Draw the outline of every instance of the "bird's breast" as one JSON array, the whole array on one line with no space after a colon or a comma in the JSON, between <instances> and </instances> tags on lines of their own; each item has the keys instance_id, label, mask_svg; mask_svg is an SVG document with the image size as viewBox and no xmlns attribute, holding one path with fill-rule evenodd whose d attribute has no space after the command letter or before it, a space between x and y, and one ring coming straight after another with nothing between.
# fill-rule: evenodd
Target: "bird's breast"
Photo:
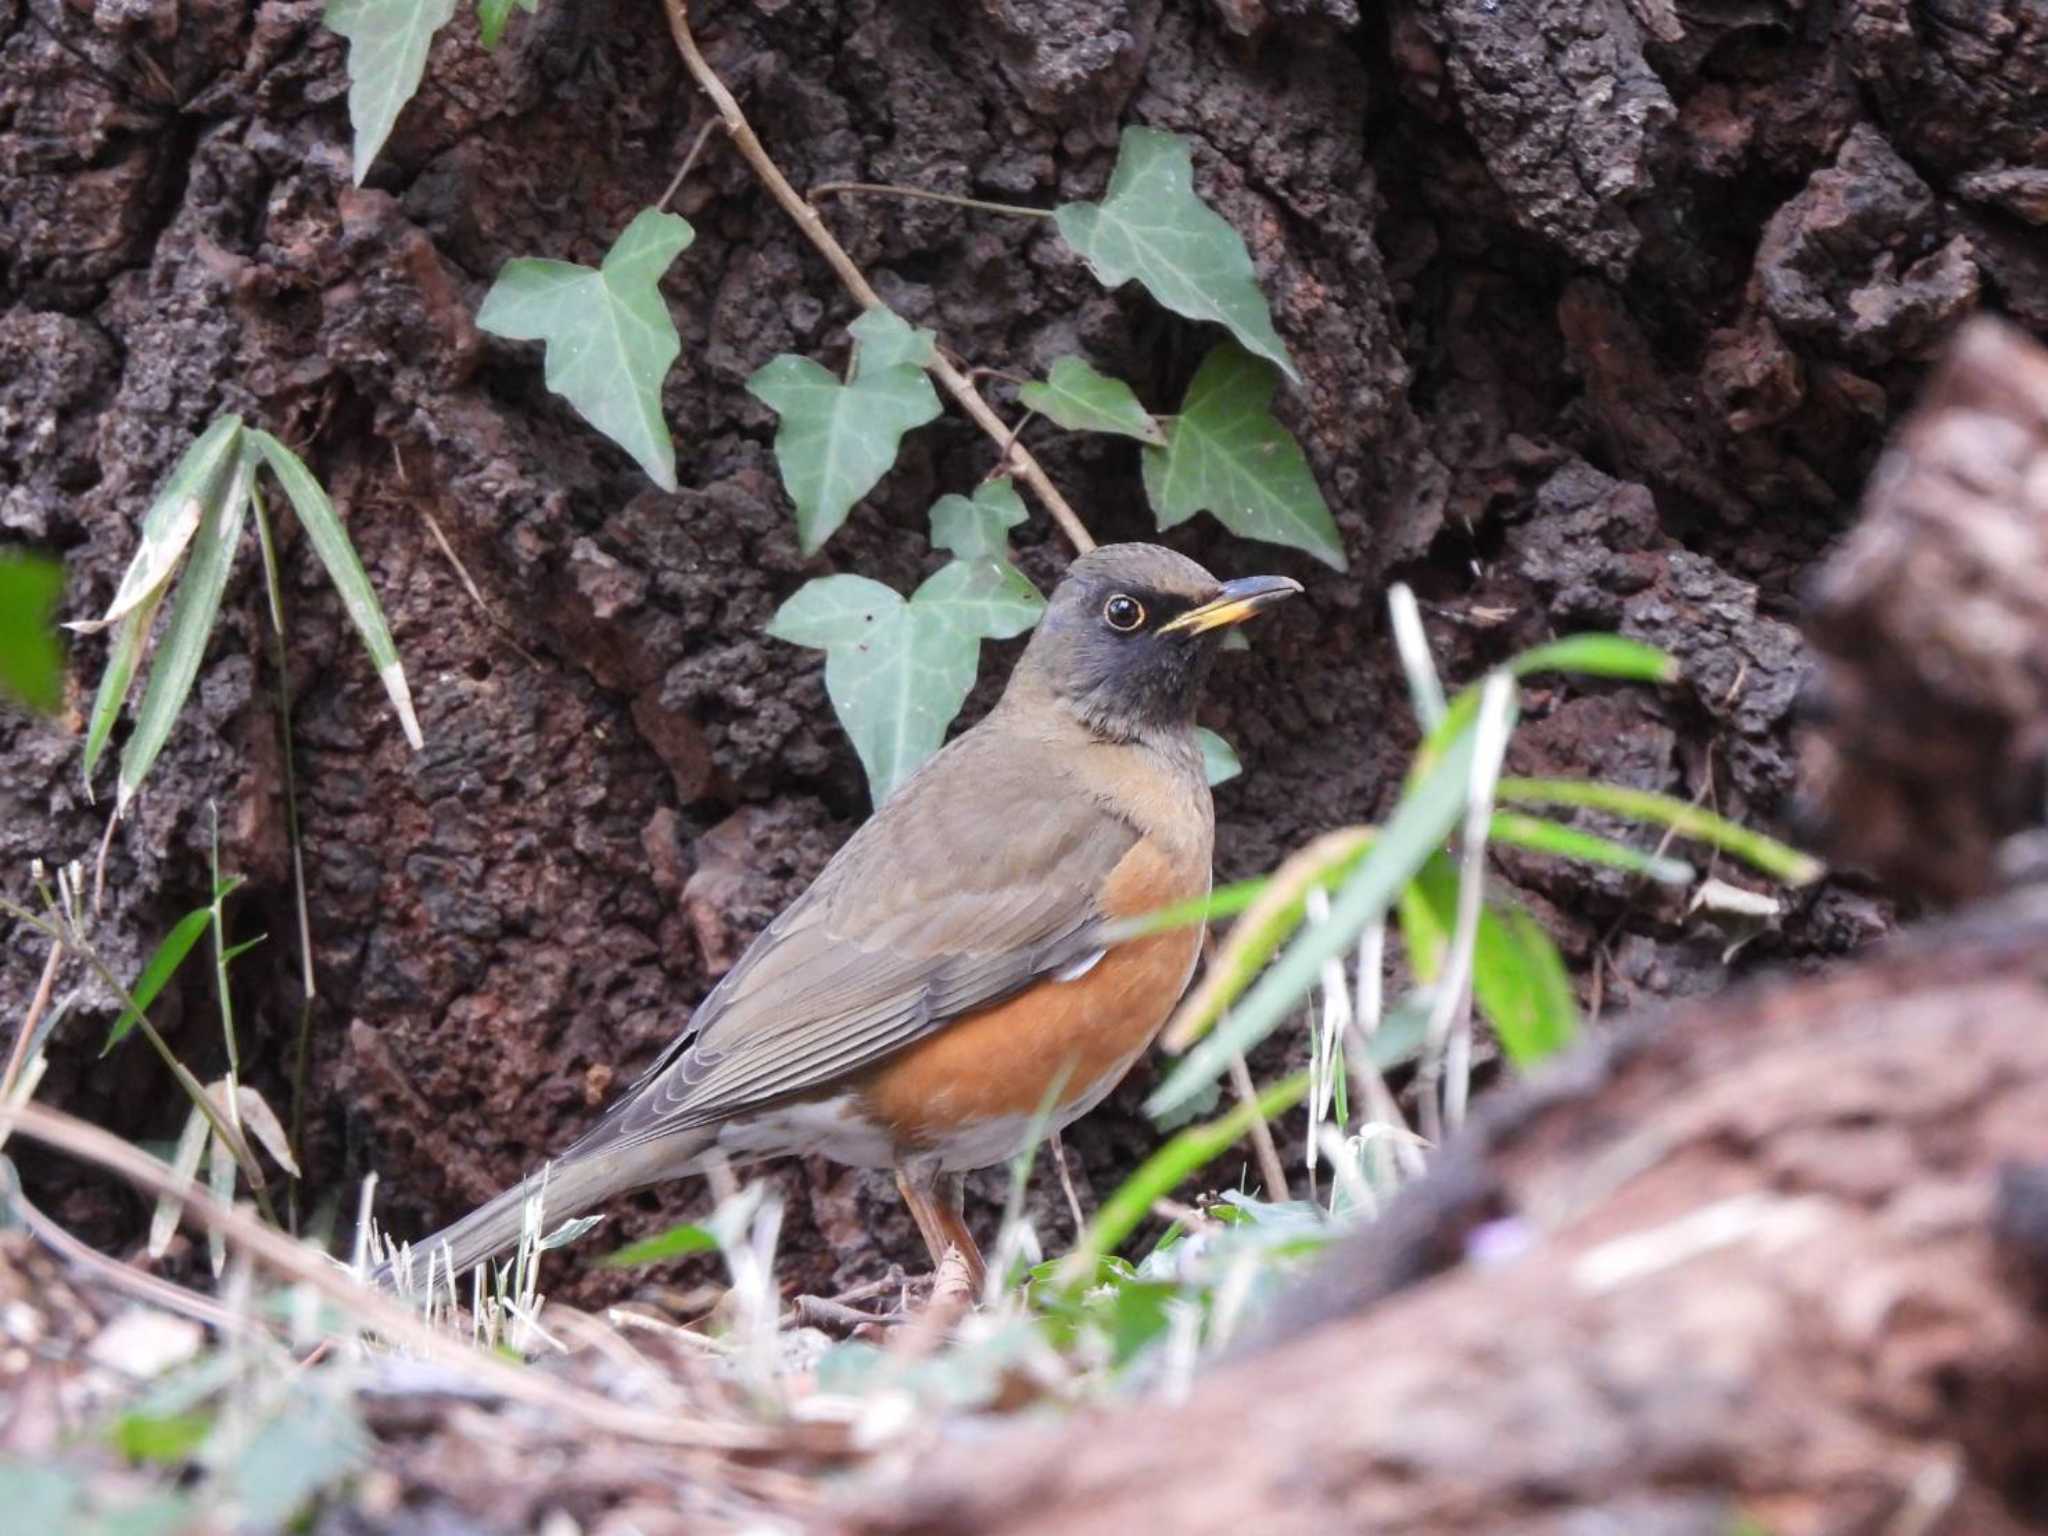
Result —
<instances>
[{"instance_id":1,"label":"bird's breast","mask_svg":"<svg viewBox=\"0 0 2048 1536\"><path fill-rule=\"evenodd\" d=\"M981 1166L1007 1157L1032 1117L1058 1087L1054 1125L1065 1125L1112 1089L1158 1032L1185 989L1200 951L1202 928L1198 925L1142 937L1110 948L1091 966L1072 965L992 1007L961 1016L877 1066L857 1088L864 1110L904 1154L937 1151L949 1167ZM1137 842L1112 871L1098 894L1099 909L1109 918L1134 916L1206 894L1210 881L1208 849L1170 851L1148 837Z\"/></svg>"}]
</instances>

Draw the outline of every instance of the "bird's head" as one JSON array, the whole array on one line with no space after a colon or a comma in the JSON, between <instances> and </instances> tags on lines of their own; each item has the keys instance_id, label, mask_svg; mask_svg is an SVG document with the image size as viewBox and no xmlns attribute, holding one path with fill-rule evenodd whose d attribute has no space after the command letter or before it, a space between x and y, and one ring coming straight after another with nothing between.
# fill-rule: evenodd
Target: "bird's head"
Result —
<instances>
[{"instance_id":1,"label":"bird's head","mask_svg":"<svg viewBox=\"0 0 2048 1536\"><path fill-rule=\"evenodd\" d=\"M1263 576L1220 581L1199 564L1164 547L1139 542L1103 546L1076 559L1054 591L1011 684L1045 689L1079 716L1097 735L1118 741L1191 728L1198 689L1220 637L1229 628L1302 589L1291 577Z\"/></svg>"}]
</instances>

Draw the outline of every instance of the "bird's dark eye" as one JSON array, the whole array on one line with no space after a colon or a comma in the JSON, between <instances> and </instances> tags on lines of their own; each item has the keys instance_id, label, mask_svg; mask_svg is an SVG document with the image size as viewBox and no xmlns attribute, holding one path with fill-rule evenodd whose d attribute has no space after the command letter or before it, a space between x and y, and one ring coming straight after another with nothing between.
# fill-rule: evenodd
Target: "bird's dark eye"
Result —
<instances>
[{"instance_id":1,"label":"bird's dark eye","mask_svg":"<svg viewBox=\"0 0 2048 1536\"><path fill-rule=\"evenodd\" d=\"M1126 633L1136 630L1145 623L1146 611L1143 605L1131 596L1119 593L1111 596L1105 604L1103 614L1105 622L1114 630Z\"/></svg>"}]
</instances>

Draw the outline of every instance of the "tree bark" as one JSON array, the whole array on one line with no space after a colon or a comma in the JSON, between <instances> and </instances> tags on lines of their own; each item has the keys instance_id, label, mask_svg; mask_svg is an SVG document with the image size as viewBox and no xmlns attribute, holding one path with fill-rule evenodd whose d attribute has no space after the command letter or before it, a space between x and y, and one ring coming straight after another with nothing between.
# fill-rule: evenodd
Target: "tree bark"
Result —
<instances>
[{"instance_id":1,"label":"tree bark","mask_svg":"<svg viewBox=\"0 0 2048 1536\"><path fill-rule=\"evenodd\" d=\"M924 511L990 468L987 442L957 417L928 429L820 558L801 559L747 375L783 349L841 361L850 309L815 255L716 138L676 199L699 235L664 283L685 347L664 394L685 488L663 495L544 389L535 349L482 337L471 317L502 262L535 254L590 262L667 183L706 120L650 0L547 1L486 55L466 14L443 32L367 188L350 185L342 47L312 0L0 1L0 534L65 552L68 618L105 606L150 490L208 420L234 408L298 446L344 508L414 680L429 746L409 755L308 549L286 535L295 739L315 937L307 1199L339 1198L373 1168L400 1231L458 1214L562 1144L672 1036L717 973L866 813L859 771L824 702L817 658L764 639L767 616L808 574L852 569L907 590L929 566ZM1221 670L1206 719L1240 746L1248 772L1219 796L1220 874L1249 874L1324 827L1382 813L1414 736L1377 616L1389 573L1419 586L1442 668L1456 679L1550 632L1612 626L1675 648L1686 679L1660 695L1561 686L1532 696L1515 767L1620 778L1767 825L1791 812L1793 704L1811 662L1787 616L1930 353L1975 304L2048 324L2041 204L2043 33L2027 0L1726 7L1601 1L1067 0L1041 5L705 0L695 18L706 48L795 182L889 181L1042 205L1102 194L1120 124L1145 121L1191 141L1200 189L1246 237L1306 384L1280 403L1333 504L1354 565L1344 578L1192 524L1166 536L1218 570L1287 569L1311 592ZM286 1103L301 1006L263 598L247 550L197 692L137 811L115 835L100 942L126 974L204 890L214 804L241 936L270 935L234 972L246 1061L273 1103ZM1169 411L1211 339L1132 293L1103 294L1048 229L925 204L838 199L826 215L888 301L975 365L1027 373L1077 349ZM1718 987L1729 972L1719 932L1616 875L1508 862L1604 1006ZM55 731L0 716L0 867L17 895L28 858L91 858L105 824L78 784L78 733L102 647L76 647L74 714ZM881 1181L816 1164L787 1168L789 1284L826 1292L919 1250ZM108 1001L75 972L46 1094L136 1136L170 1135L180 1109L140 1050L96 1061ZM1131 444L1049 433L1029 437L1099 539L1151 537ZM1797 902L1744 959L1839 955L1889 926L1892 906L1865 881L1837 881ZM25 1171L44 1207L106 1245L141 1230L130 1196L35 1161ZM1069 1138L1089 1192L1153 1145L1138 1083ZM167 1034L203 1076L220 1049L208 984L195 973L160 1005ZM18 1018L44 961L39 941L14 931L0 945L0 1016ZM698 1195L685 1187L620 1209L628 1236L678 1216ZM1066 551L1041 522L1018 533L1023 568L1049 584ZM1054 1242L1067 1226L1049 1189L1034 1212ZM994 651L973 708L985 707L1010 657Z\"/></svg>"}]
</instances>

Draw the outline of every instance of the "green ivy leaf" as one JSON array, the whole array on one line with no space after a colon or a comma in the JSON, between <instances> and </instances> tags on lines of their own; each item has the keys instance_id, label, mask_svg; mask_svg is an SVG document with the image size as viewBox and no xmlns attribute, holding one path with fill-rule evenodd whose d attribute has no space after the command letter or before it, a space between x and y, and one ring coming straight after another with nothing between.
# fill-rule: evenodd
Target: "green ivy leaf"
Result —
<instances>
[{"instance_id":1,"label":"green ivy leaf","mask_svg":"<svg viewBox=\"0 0 2048 1536\"><path fill-rule=\"evenodd\" d=\"M9 694L40 714L53 712L61 701L63 655L51 624L62 586L62 567L55 562L17 550L0 551L0 693Z\"/></svg>"},{"instance_id":2,"label":"green ivy leaf","mask_svg":"<svg viewBox=\"0 0 2048 1536\"><path fill-rule=\"evenodd\" d=\"M1206 728L1198 728L1196 733L1202 754L1207 782L1212 788L1237 777L1243 772L1241 760L1229 742L1219 734Z\"/></svg>"},{"instance_id":3,"label":"green ivy leaf","mask_svg":"<svg viewBox=\"0 0 2048 1536\"><path fill-rule=\"evenodd\" d=\"M919 336L929 346L929 332L915 332L887 310L866 313L852 328L862 343L851 383L842 383L815 361L791 354L779 355L749 378L746 388L781 417L774 450L783 482L796 510L800 549L807 555L816 552L843 524L853 506L893 467L903 435L940 415L940 403L921 367L903 359L917 354Z\"/></svg>"},{"instance_id":4,"label":"green ivy leaf","mask_svg":"<svg viewBox=\"0 0 2048 1536\"><path fill-rule=\"evenodd\" d=\"M1033 627L1044 607L1044 600L1027 579L1007 562L953 560L920 585L911 602L916 613L950 625L964 641L1011 639Z\"/></svg>"},{"instance_id":5,"label":"green ivy leaf","mask_svg":"<svg viewBox=\"0 0 2048 1536\"><path fill-rule=\"evenodd\" d=\"M848 327L860 345L855 374L899 366L925 368L936 357L936 337L932 330L913 327L888 308L867 310Z\"/></svg>"},{"instance_id":6,"label":"green ivy leaf","mask_svg":"<svg viewBox=\"0 0 2048 1536\"><path fill-rule=\"evenodd\" d=\"M907 601L892 589L864 577L841 575L813 579L782 605L767 631L778 638L827 652L825 684L836 714L854 743L877 806L941 745L977 674L981 639L1011 638L1033 625L1044 602L1015 569L993 560L955 560L927 579Z\"/></svg>"},{"instance_id":7,"label":"green ivy leaf","mask_svg":"<svg viewBox=\"0 0 2048 1536\"><path fill-rule=\"evenodd\" d=\"M324 18L328 27L349 40L349 116L354 133L353 179L360 186L405 105L419 88L433 36L454 14L455 0L329 0Z\"/></svg>"},{"instance_id":8,"label":"green ivy leaf","mask_svg":"<svg viewBox=\"0 0 2048 1536\"><path fill-rule=\"evenodd\" d=\"M1269 411L1275 380L1270 365L1227 340L1212 350L1192 379L1180 413L1169 425L1167 446L1143 451L1143 480L1161 529L1170 528L1207 509L1236 534L1304 550L1341 572L1347 561L1329 508L1300 448Z\"/></svg>"},{"instance_id":9,"label":"green ivy leaf","mask_svg":"<svg viewBox=\"0 0 2048 1536\"><path fill-rule=\"evenodd\" d=\"M1272 325L1266 302L1257 285L1253 264L1241 236L1194 193L1191 158L1185 143L1169 133L1131 126L1122 133L1117 163L1103 202L1062 205L1053 212L1058 229L1106 287L1115 288L1135 278L1165 307L1188 318L1221 323L1249 350L1271 361L1298 384L1299 375Z\"/></svg>"},{"instance_id":10,"label":"green ivy leaf","mask_svg":"<svg viewBox=\"0 0 2048 1536\"><path fill-rule=\"evenodd\" d=\"M1069 430L1115 433L1163 447L1167 441L1164 433L1124 381L1099 373L1078 356L1063 356L1054 362L1046 382L1026 382L1018 392L1022 404Z\"/></svg>"},{"instance_id":11,"label":"green ivy leaf","mask_svg":"<svg viewBox=\"0 0 2048 1536\"><path fill-rule=\"evenodd\" d=\"M566 398L588 422L628 452L663 490L676 491L673 445L661 411L661 383L680 350L680 340L658 285L662 274L695 237L692 227L680 217L651 207L637 215L607 253L598 269L560 261L520 258L505 263L477 315L479 328L507 339L545 341L547 387Z\"/></svg>"},{"instance_id":12,"label":"green ivy leaf","mask_svg":"<svg viewBox=\"0 0 2048 1536\"><path fill-rule=\"evenodd\" d=\"M929 514L932 543L961 559L1008 560L1008 531L1024 522L1028 514L1011 481L1006 477L984 482L970 498L951 493L939 499Z\"/></svg>"},{"instance_id":13,"label":"green ivy leaf","mask_svg":"<svg viewBox=\"0 0 2048 1536\"><path fill-rule=\"evenodd\" d=\"M514 4L529 14L537 12L537 0L476 0L480 39L487 50L495 49L501 39Z\"/></svg>"}]
</instances>

